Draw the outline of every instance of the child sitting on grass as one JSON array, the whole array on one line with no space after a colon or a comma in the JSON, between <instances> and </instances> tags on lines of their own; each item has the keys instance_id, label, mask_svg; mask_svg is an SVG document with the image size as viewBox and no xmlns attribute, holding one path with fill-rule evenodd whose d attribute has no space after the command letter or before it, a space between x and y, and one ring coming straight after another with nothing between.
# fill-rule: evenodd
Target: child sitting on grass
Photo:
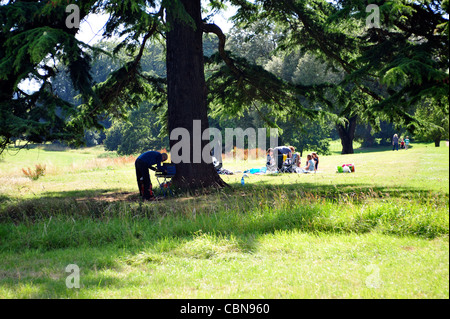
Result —
<instances>
[{"instance_id":1,"label":"child sitting on grass","mask_svg":"<svg viewBox=\"0 0 450 319\"><path fill-rule=\"evenodd\" d=\"M316 171L315 167L315 163L313 159L312 155L308 154L307 157L307 165L303 168L302 169L303 173L307 173L314 172Z\"/></svg>"},{"instance_id":2,"label":"child sitting on grass","mask_svg":"<svg viewBox=\"0 0 450 319\"><path fill-rule=\"evenodd\" d=\"M271 166L275 164L273 157L273 149L271 148L270 147L267 151L267 155L266 164L267 166Z\"/></svg>"},{"instance_id":3,"label":"child sitting on grass","mask_svg":"<svg viewBox=\"0 0 450 319\"><path fill-rule=\"evenodd\" d=\"M315 163L315 171L317 171L318 170L319 158L317 154L318 153L313 152L312 153L311 152L312 158Z\"/></svg>"}]
</instances>

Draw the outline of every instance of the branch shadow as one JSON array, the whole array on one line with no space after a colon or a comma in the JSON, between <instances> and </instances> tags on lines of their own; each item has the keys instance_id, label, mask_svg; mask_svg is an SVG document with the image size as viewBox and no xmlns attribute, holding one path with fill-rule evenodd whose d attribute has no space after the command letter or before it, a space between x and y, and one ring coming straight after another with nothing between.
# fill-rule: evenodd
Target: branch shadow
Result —
<instances>
[{"instance_id":1,"label":"branch shadow","mask_svg":"<svg viewBox=\"0 0 450 319\"><path fill-rule=\"evenodd\" d=\"M0 251L15 252L15 257L19 263L21 252L36 251L43 252L35 256L36 260L45 258L50 267L56 268L65 263L69 264L78 258L87 278L83 282L83 289L96 289L104 287L119 289L133 288L137 283L124 277L116 276L107 271L120 272L129 266L157 269L169 259L184 256L199 259L232 258L232 254L222 254L213 239L217 233L222 241L230 244L230 251L242 254L255 254L258 250L259 238L267 234L286 231L342 233L368 233L376 227L376 215L372 225L370 220L365 223L337 227L332 223L322 223L319 227L317 222L329 216L318 206L312 206L300 212L294 212L284 209L275 209L269 214L253 214L251 218L245 218L260 206L267 207L283 194L287 202L305 198L313 202L323 200L344 204L349 201L360 204L370 200L382 200L388 198L395 200L416 198L425 200L437 195L426 190L407 187L393 188L361 184L329 185L320 185L310 182L301 181L273 186L269 183L246 184L244 188L238 183L230 183L231 188L226 188L213 193L175 197L159 202L141 202L138 192L128 192L118 189L107 189L49 192L38 198L19 200L0 195L0 223L26 224L30 232L42 231L42 226L50 223L52 217L72 218L78 221L86 219L93 221L97 228L81 228L72 233L66 233L56 230L53 234L50 227L46 236L33 242L25 238L9 245L4 242L0 247ZM7 273L0 276L0 285L5 286L11 291L17 290L18 283L38 286L31 297L59 298L64 297L77 298L77 293L65 287L66 273L51 277L23 276L19 279ZM66 250L74 252L59 259L51 254L56 250ZM159 257L142 256L143 251L155 251ZM89 260L81 258L87 252L91 254ZM106 270L101 275L97 275L97 269ZM220 217L216 217L218 213L227 213ZM110 219L116 219L119 223L112 223Z\"/></svg>"}]
</instances>

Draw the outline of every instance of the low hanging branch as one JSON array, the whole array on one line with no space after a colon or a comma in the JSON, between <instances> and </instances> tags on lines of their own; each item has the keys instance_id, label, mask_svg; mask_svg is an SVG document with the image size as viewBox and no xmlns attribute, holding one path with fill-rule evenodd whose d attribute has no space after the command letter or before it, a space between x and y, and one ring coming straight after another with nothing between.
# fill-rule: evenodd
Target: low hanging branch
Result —
<instances>
[{"instance_id":1,"label":"low hanging branch","mask_svg":"<svg viewBox=\"0 0 450 319\"><path fill-rule=\"evenodd\" d=\"M311 95L311 91L320 90L328 86L302 87L293 85L282 80L269 73L261 67L249 64L246 60L241 58L233 59L229 56L225 50L226 37L220 28L215 24L209 24L203 23L202 30L207 33L213 33L218 37L219 41L218 47L219 55L236 78L239 84L245 82L255 90L251 92L243 88L242 90L248 92L243 95L251 94L252 106L255 99L278 105L280 109L287 110L293 105L295 105L295 110L300 111L309 116L318 111L308 109L299 105L298 98L299 95L306 96ZM324 100L323 94L316 94L316 99ZM329 103L327 100L325 103Z\"/></svg>"},{"instance_id":2,"label":"low hanging branch","mask_svg":"<svg viewBox=\"0 0 450 319\"><path fill-rule=\"evenodd\" d=\"M147 41L157 30L157 23L154 23L149 30L144 36L138 53L134 59L126 65L118 70L112 73L111 77L106 81L96 86L96 92L100 100L95 99L91 102L96 105L86 114L90 117L93 117L99 112L102 107L107 107L119 101L122 94L124 94L124 89L130 86L130 83L137 81L138 70L139 64L142 58Z\"/></svg>"},{"instance_id":3,"label":"low hanging branch","mask_svg":"<svg viewBox=\"0 0 450 319\"><path fill-rule=\"evenodd\" d=\"M226 37L220 28L215 24L208 24L204 23L202 26L203 31L207 33L214 33L218 37L219 41L218 50L219 50L219 54L222 59L229 68L235 75L237 78L239 83L242 83L244 81L259 91L261 94L266 96L266 98L278 104L283 104L280 100L269 94L269 91L262 89L256 85L257 81L254 79L246 72L237 67L235 61L229 57L225 50Z\"/></svg>"},{"instance_id":4,"label":"low hanging branch","mask_svg":"<svg viewBox=\"0 0 450 319\"><path fill-rule=\"evenodd\" d=\"M232 72L236 74L239 78L244 77L244 72L237 68L234 63L232 59L226 54L225 49L226 37L222 31L220 27L215 24L208 24L204 23L202 27L203 31L207 33L215 33L219 40L218 50L220 55L223 60L232 71Z\"/></svg>"}]
</instances>

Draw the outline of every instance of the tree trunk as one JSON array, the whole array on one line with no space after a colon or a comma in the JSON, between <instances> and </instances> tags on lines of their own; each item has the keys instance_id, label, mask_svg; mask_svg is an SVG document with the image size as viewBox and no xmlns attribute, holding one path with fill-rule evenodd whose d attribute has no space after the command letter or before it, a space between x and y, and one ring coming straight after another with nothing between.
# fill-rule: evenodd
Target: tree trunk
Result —
<instances>
[{"instance_id":1,"label":"tree trunk","mask_svg":"<svg viewBox=\"0 0 450 319\"><path fill-rule=\"evenodd\" d=\"M348 123L345 123L345 126L344 126L340 124L337 125L337 130L340 137L342 146L342 150L341 154L352 154L354 153L353 146L353 142L355 134L356 125L357 119L357 115L353 116L348 119Z\"/></svg>"},{"instance_id":2,"label":"tree trunk","mask_svg":"<svg viewBox=\"0 0 450 319\"><path fill-rule=\"evenodd\" d=\"M435 147L440 147L440 137L439 139L435 139L434 144L435 142Z\"/></svg>"},{"instance_id":3,"label":"tree trunk","mask_svg":"<svg viewBox=\"0 0 450 319\"><path fill-rule=\"evenodd\" d=\"M176 128L186 128L190 135L190 159L188 163L183 162L176 164L176 174L172 181L175 186L183 188L196 189L205 187L226 185L218 175L212 163L206 164L200 153L201 163L194 163L193 154L194 141L200 141L201 151L210 140L202 141L202 132L209 127L207 113L207 90L205 81L204 68L202 35L201 0L181 0L187 13L191 16L196 26L194 27L176 16L175 8L167 9L167 19L170 24L171 29L167 34L167 51L166 56L167 62L168 108L168 122L169 134ZM194 136L193 120L201 120L201 134ZM170 140L170 149L181 140Z\"/></svg>"}]
</instances>

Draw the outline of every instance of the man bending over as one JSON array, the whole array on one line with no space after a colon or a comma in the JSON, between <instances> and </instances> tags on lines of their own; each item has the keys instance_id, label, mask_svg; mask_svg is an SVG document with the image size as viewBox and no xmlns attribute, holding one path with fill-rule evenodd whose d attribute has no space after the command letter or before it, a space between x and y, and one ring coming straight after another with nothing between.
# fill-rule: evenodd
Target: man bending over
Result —
<instances>
[{"instance_id":1,"label":"man bending over","mask_svg":"<svg viewBox=\"0 0 450 319\"><path fill-rule=\"evenodd\" d=\"M154 195L152 189L151 181L150 180L149 169L156 171L157 169L161 169L161 162L168 160L168 155L165 153L161 153L154 151L149 151L142 154L136 159L135 164L137 181L141 197L145 200L150 200L154 199ZM156 169L153 165L157 165Z\"/></svg>"}]
</instances>

